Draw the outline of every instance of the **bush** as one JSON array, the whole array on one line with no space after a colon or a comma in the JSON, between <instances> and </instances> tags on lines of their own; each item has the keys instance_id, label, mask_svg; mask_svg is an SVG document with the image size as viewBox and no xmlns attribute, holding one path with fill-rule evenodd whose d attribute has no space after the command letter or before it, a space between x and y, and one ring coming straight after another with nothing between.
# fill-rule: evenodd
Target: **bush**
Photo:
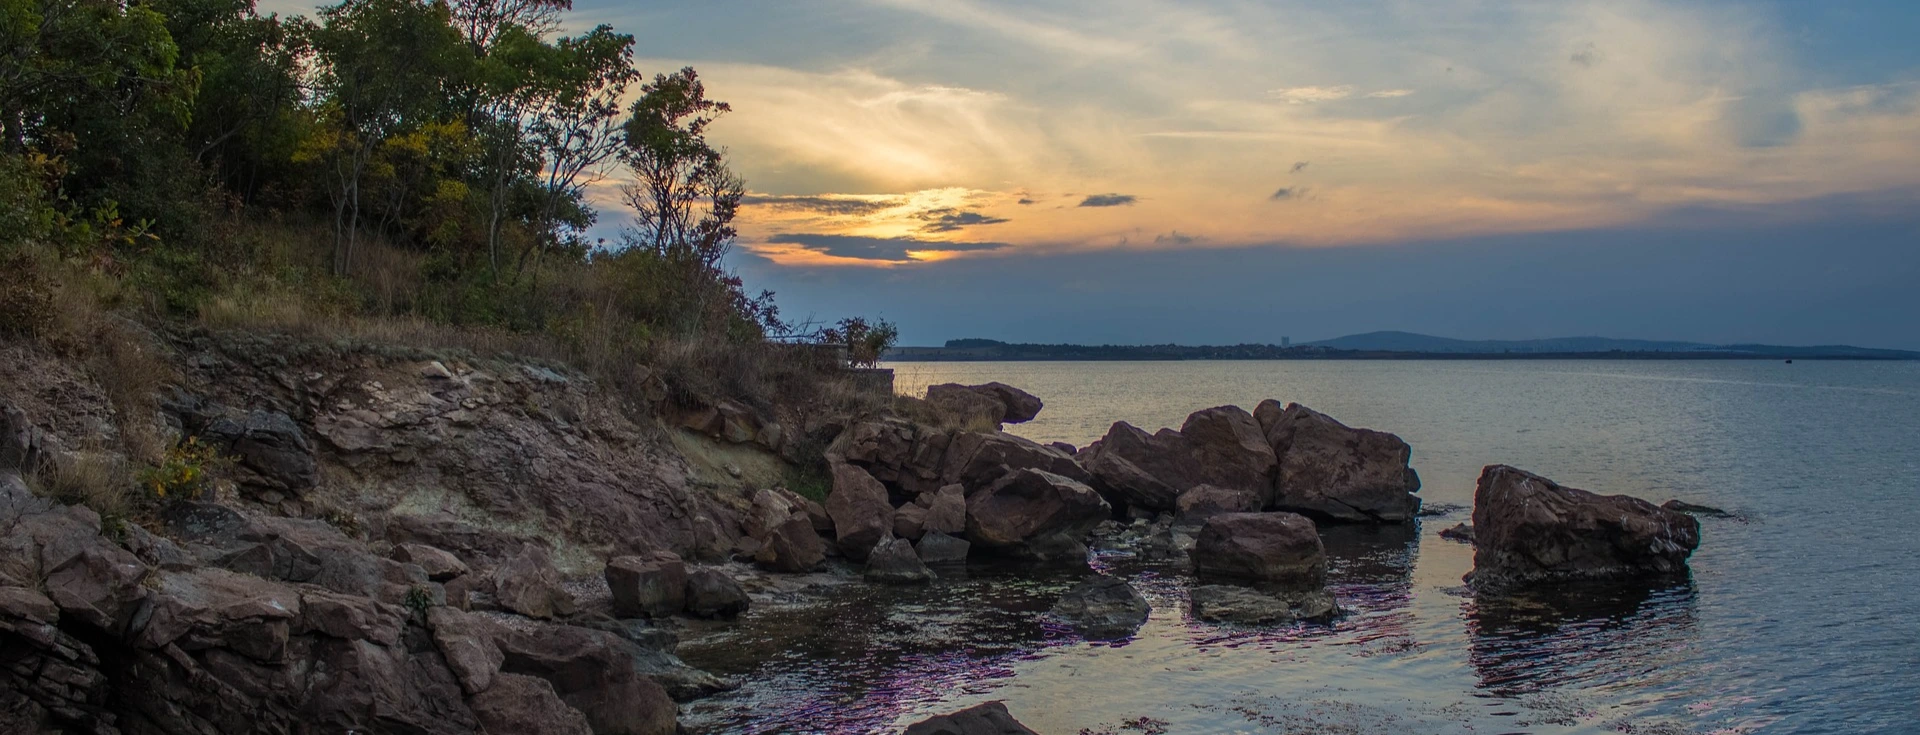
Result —
<instances>
[{"instance_id":1,"label":"bush","mask_svg":"<svg viewBox=\"0 0 1920 735\"><path fill-rule=\"evenodd\" d=\"M142 470L138 473L139 481L151 494L154 499L168 502L201 498L212 485L217 472L230 465L230 460L221 456L215 448L199 441L197 437L190 437L168 450L159 464Z\"/></svg>"}]
</instances>

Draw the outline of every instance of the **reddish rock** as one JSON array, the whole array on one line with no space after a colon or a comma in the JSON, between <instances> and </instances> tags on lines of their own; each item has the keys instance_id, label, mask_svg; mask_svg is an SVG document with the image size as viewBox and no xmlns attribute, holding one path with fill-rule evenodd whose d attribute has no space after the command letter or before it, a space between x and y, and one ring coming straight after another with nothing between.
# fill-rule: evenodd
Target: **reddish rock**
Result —
<instances>
[{"instance_id":1,"label":"reddish rock","mask_svg":"<svg viewBox=\"0 0 1920 735\"><path fill-rule=\"evenodd\" d=\"M1084 559L1085 548L1080 542L1093 527L1111 516L1111 507L1089 486L1065 477L1034 469L1022 469L975 493L968 500L967 536L974 545L997 553L1044 560Z\"/></svg>"},{"instance_id":2,"label":"reddish rock","mask_svg":"<svg viewBox=\"0 0 1920 735\"><path fill-rule=\"evenodd\" d=\"M933 494L931 501L921 525L924 532L931 533L959 534L965 532L966 516L966 499L963 485L946 485Z\"/></svg>"},{"instance_id":3,"label":"reddish rock","mask_svg":"<svg viewBox=\"0 0 1920 735\"><path fill-rule=\"evenodd\" d=\"M1261 513L1226 513L1210 517L1202 527L1190 555L1200 576L1259 582L1269 582L1298 587L1318 587L1324 583L1327 563L1323 545L1312 521L1297 514L1281 512Z\"/></svg>"},{"instance_id":4,"label":"reddish rock","mask_svg":"<svg viewBox=\"0 0 1920 735\"><path fill-rule=\"evenodd\" d=\"M436 607L428 611L427 622L435 643L450 670L454 673L464 691L471 695L486 691L492 687L504 661L504 654L495 643L490 625L463 612L447 607Z\"/></svg>"},{"instance_id":5,"label":"reddish rock","mask_svg":"<svg viewBox=\"0 0 1920 735\"><path fill-rule=\"evenodd\" d=\"M1004 703L996 701L971 707L948 714L936 716L911 725L904 731L904 735L1038 735L1034 731L1024 726L1011 716Z\"/></svg>"},{"instance_id":6,"label":"reddish rock","mask_svg":"<svg viewBox=\"0 0 1920 735\"><path fill-rule=\"evenodd\" d=\"M820 565L825 559L825 544L814 528L809 516L805 512L795 511L783 522L767 531L762 545L754 555L755 563L771 571L795 573L808 571Z\"/></svg>"},{"instance_id":7,"label":"reddish rock","mask_svg":"<svg viewBox=\"0 0 1920 735\"><path fill-rule=\"evenodd\" d=\"M843 462L832 463L833 489L826 502L826 509L834 523L837 542L843 553L857 561L863 561L876 543L892 532L894 509L889 500L886 488L863 469Z\"/></svg>"},{"instance_id":8,"label":"reddish rock","mask_svg":"<svg viewBox=\"0 0 1920 735\"><path fill-rule=\"evenodd\" d=\"M536 677L516 674L501 674L491 687L473 696L470 703L474 714L486 735L593 735L593 731L582 713L563 702L547 681Z\"/></svg>"},{"instance_id":9,"label":"reddish rock","mask_svg":"<svg viewBox=\"0 0 1920 735\"><path fill-rule=\"evenodd\" d=\"M603 573L612 593L614 613L619 616L661 618L677 614L686 607L687 570L680 558L669 552L657 552L649 555L617 557L609 561Z\"/></svg>"},{"instance_id":10,"label":"reddish rock","mask_svg":"<svg viewBox=\"0 0 1920 735\"><path fill-rule=\"evenodd\" d=\"M1194 487L1181 494L1176 503L1177 521L1188 524L1198 524L1213 516L1225 513L1248 513L1261 511L1262 501L1260 495L1251 490L1222 488L1211 485L1202 484Z\"/></svg>"},{"instance_id":11,"label":"reddish rock","mask_svg":"<svg viewBox=\"0 0 1920 735\"><path fill-rule=\"evenodd\" d=\"M1604 496L1558 484L1546 478L1505 465L1486 466L1478 482L1472 519L1476 566L1468 579L1477 590L1496 590L1527 585L1594 580L1658 580L1687 574L1687 559L1700 542L1699 521L1686 514L1662 508L1646 501L1623 495Z\"/></svg>"},{"instance_id":12,"label":"reddish rock","mask_svg":"<svg viewBox=\"0 0 1920 735\"><path fill-rule=\"evenodd\" d=\"M1279 472L1270 508L1304 513L1327 519L1352 522L1408 522L1417 514L1421 501L1414 494L1420 487L1419 477L1409 465L1410 447L1394 434L1350 427L1299 404L1288 404L1283 410L1277 402L1269 400L1259 405L1258 414L1265 435L1278 459Z\"/></svg>"}]
</instances>

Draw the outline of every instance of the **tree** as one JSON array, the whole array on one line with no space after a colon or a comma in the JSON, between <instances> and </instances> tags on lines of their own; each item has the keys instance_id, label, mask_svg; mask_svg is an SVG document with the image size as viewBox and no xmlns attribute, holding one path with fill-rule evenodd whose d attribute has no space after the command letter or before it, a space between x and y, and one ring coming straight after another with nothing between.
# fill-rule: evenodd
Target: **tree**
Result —
<instances>
[{"instance_id":1,"label":"tree","mask_svg":"<svg viewBox=\"0 0 1920 735\"><path fill-rule=\"evenodd\" d=\"M870 323L863 317L853 317L842 320L831 327L821 330L815 337L816 343L843 347L846 351L848 361L856 367L875 367L886 351L894 346L898 336L897 326L881 318Z\"/></svg>"},{"instance_id":2,"label":"tree","mask_svg":"<svg viewBox=\"0 0 1920 735\"><path fill-rule=\"evenodd\" d=\"M368 163L385 139L444 114L449 88L461 83L470 70L471 59L459 34L451 26L448 6L441 2L425 3L414 0L349 0L321 11L323 24L313 32L312 42L322 64L315 86L322 95L321 127L307 151L308 159L325 162L335 219L334 273L344 275L350 267L358 235L364 177Z\"/></svg>"},{"instance_id":3,"label":"tree","mask_svg":"<svg viewBox=\"0 0 1920 735\"><path fill-rule=\"evenodd\" d=\"M732 224L745 184L726 167L723 152L708 144L704 134L713 121L732 108L726 103L707 99L696 72L690 66L670 75L658 75L653 82L644 86L625 126L625 148L621 157L634 173L635 181L623 189L624 198L636 215L636 224L628 239L630 245L651 249L671 261L695 263L715 272L737 233Z\"/></svg>"}]
</instances>

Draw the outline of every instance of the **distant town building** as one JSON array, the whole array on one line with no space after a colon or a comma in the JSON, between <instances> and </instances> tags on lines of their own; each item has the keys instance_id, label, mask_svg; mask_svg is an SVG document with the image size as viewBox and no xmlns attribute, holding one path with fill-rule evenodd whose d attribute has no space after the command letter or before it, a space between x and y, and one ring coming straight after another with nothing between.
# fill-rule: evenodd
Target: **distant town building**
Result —
<instances>
[{"instance_id":1,"label":"distant town building","mask_svg":"<svg viewBox=\"0 0 1920 735\"><path fill-rule=\"evenodd\" d=\"M1281 347L1290 347L1290 337L1283 336L1281 340Z\"/></svg>"}]
</instances>

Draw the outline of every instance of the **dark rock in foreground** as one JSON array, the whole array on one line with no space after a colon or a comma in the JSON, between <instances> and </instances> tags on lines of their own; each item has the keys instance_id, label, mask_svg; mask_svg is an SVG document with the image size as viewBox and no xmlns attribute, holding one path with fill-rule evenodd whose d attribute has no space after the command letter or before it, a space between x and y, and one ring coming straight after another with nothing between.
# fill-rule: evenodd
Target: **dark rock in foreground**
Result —
<instances>
[{"instance_id":1,"label":"dark rock in foreground","mask_svg":"<svg viewBox=\"0 0 1920 735\"><path fill-rule=\"evenodd\" d=\"M749 609L750 600L742 587L732 578L719 570L708 568L701 568L688 571L686 597L686 612L697 617L716 619L732 619Z\"/></svg>"},{"instance_id":2,"label":"dark rock in foreground","mask_svg":"<svg viewBox=\"0 0 1920 735\"><path fill-rule=\"evenodd\" d=\"M1258 493L1242 489L1229 489L1203 484L1194 487L1181 494L1176 503L1178 521L1184 524L1197 525L1214 516L1226 513L1247 513L1261 510L1262 500Z\"/></svg>"},{"instance_id":3,"label":"dark rock in foreground","mask_svg":"<svg viewBox=\"0 0 1920 735\"><path fill-rule=\"evenodd\" d=\"M1333 520L1352 522L1407 522L1417 515L1421 501L1413 494L1421 487L1418 476L1409 465L1411 451L1407 443L1391 433L1352 428L1299 404L1282 405L1269 399L1258 406L1255 414L1279 462L1275 496L1270 508L1305 513Z\"/></svg>"},{"instance_id":4,"label":"dark rock in foreground","mask_svg":"<svg viewBox=\"0 0 1920 735\"><path fill-rule=\"evenodd\" d=\"M867 581L888 584L916 584L929 582L934 576L921 559L910 541L900 538L888 538L879 542L869 554L863 576Z\"/></svg>"},{"instance_id":5,"label":"dark rock in foreground","mask_svg":"<svg viewBox=\"0 0 1920 735\"><path fill-rule=\"evenodd\" d=\"M1201 620L1252 625L1287 624L1299 621L1325 620L1336 614L1338 609L1333 597L1324 590L1268 592L1253 588L1224 585L1203 585L1193 588L1190 594L1193 616Z\"/></svg>"},{"instance_id":6,"label":"dark rock in foreground","mask_svg":"<svg viewBox=\"0 0 1920 735\"><path fill-rule=\"evenodd\" d=\"M939 532L929 532L917 542L915 549L922 562L926 564L965 564L970 547L970 542Z\"/></svg>"},{"instance_id":7,"label":"dark rock in foreground","mask_svg":"<svg viewBox=\"0 0 1920 735\"><path fill-rule=\"evenodd\" d=\"M1269 513L1229 513L1216 515L1207 520L1196 539L1191 555L1197 573L1204 578L1221 578L1239 581L1264 582L1316 589L1324 583L1327 563L1323 545L1313 521L1293 513L1274 512Z\"/></svg>"},{"instance_id":8,"label":"dark rock in foreground","mask_svg":"<svg viewBox=\"0 0 1920 735\"><path fill-rule=\"evenodd\" d=\"M1463 523L1440 531L1438 535L1443 538L1464 543L1471 544L1475 542L1475 536L1473 527Z\"/></svg>"},{"instance_id":9,"label":"dark rock in foreground","mask_svg":"<svg viewBox=\"0 0 1920 735\"><path fill-rule=\"evenodd\" d=\"M948 714L936 716L911 725L904 731L904 735L1039 735L1034 731L1024 726L1012 717L1003 702L995 701L971 707Z\"/></svg>"},{"instance_id":10,"label":"dark rock in foreground","mask_svg":"<svg viewBox=\"0 0 1920 735\"><path fill-rule=\"evenodd\" d=\"M1051 611L1054 616L1069 623L1085 637L1091 639L1114 639L1132 636L1148 618L1151 610L1148 602L1123 579L1102 575L1080 583L1063 594Z\"/></svg>"},{"instance_id":11,"label":"dark rock in foreground","mask_svg":"<svg viewBox=\"0 0 1920 735\"><path fill-rule=\"evenodd\" d=\"M1546 478L1504 465L1491 465L1482 472L1476 492L1473 519L1476 542L1475 568L1467 579L1476 590L1487 591L1534 584L1582 581L1623 581L1676 576L1688 572L1686 560L1699 543L1699 522L1690 516L1624 495L1606 496L1562 486Z\"/></svg>"}]
</instances>

